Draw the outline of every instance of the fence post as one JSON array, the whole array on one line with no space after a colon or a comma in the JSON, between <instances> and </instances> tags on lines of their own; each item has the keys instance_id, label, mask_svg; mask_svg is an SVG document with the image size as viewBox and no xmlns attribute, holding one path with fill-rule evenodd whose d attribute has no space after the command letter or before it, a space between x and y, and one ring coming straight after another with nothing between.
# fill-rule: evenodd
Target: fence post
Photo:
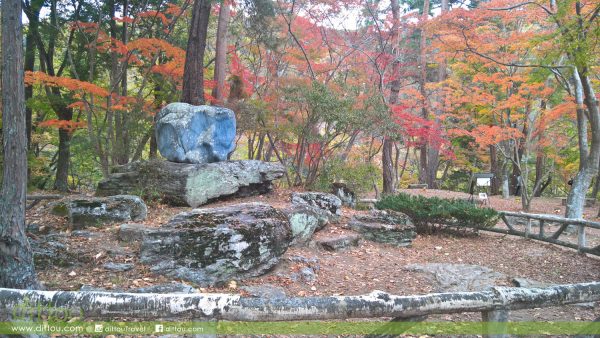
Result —
<instances>
[{"instance_id":1,"label":"fence post","mask_svg":"<svg viewBox=\"0 0 600 338\"><path fill-rule=\"evenodd\" d=\"M487 333L484 337L493 338L509 338L507 323L509 318L509 310L503 309L491 310L493 311L482 312L482 320Z\"/></svg>"},{"instance_id":2,"label":"fence post","mask_svg":"<svg viewBox=\"0 0 600 338\"><path fill-rule=\"evenodd\" d=\"M539 220L539 237L542 238L544 237L544 225L545 221L543 220Z\"/></svg>"},{"instance_id":3,"label":"fence post","mask_svg":"<svg viewBox=\"0 0 600 338\"><path fill-rule=\"evenodd\" d=\"M532 220L531 218L527 218L527 222L526 229L525 238L529 238L531 233Z\"/></svg>"},{"instance_id":4,"label":"fence post","mask_svg":"<svg viewBox=\"0 0 600 338\"><path fill-rule=\"evenodd\" d=\"M585 226L584 224L580 224L578 227L578 251L579 253L583 253L583 249L585 248L586 244Z\"/></svg>"}]
</instances>

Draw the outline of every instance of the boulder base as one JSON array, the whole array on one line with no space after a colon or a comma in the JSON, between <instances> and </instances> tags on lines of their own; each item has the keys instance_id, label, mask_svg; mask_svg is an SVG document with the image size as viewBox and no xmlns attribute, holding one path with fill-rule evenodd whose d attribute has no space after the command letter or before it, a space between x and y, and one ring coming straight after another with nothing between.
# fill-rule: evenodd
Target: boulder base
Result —
<instances>
[{"instance_id":1,"label":"boulder base","mask_svg":"<svg viewBox=\"0 0 600 338\"><path fill-rule=\"evenodd\" d=\"M268 205L259 203L248 203L216 208L198 209L177 215L167 225L154 229L145 234L141 247L141 261L151 267L152 271L174 278L187 280L202 286L217 285L233 279L238 280L259 275L272 268L287 249L292 239L289 222L284 214Z\"/></svg>"},{"instance_id":2,"label":"boulder base","mask_svg":"<svg viewBox=\"0 0 600 338\"><path fill-rule=\"evenodd\" d=\"M208 163L228 160L228 155L235 149L236 124L234 112L226 108L205 105L195 106L185 103L171 103L163 108L156 116L156 138L159 151L169 161L184 163Z\"/></svg>"},{"instance_id":3,"label":"boulder base","mask_svg":"<svg viewBox=\"0 0 600 338\"><path fill-rule=\"evenodd\" d=\"M285 170L281 164L254 160L234 161L219 162L206 164L188 164L157 160L150 161L136 162L114 168L109 178L99 183L96 192L96 196L107 196L135 192L149 198L158 198L171 205L196 207L220 198L234 196L242 197L270 192L272 188L272 181L283 176Z\"/></svg>"}]
</instances>

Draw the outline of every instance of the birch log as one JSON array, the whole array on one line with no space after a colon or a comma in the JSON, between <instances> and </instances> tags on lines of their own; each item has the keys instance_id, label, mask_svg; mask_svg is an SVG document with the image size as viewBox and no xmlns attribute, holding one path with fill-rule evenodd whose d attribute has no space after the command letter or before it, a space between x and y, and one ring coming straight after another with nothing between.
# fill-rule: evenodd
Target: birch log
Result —
<instances>
[{"instance_id":1,"label":"birch log","mask_svg":"<svg viewBox=\"0 0 600 338\"><path fill-rule=\"evenodd\" d=\"M412 296L398 296L379 291L375 291L368 295L269 299L245 297L227 294L147 294L92 292L48 291L5 289L0 288L0 320L10 320L14 310L24 306L31 308L58 308L82 315L82 319L104 319L121 318L150 320L155 319L176 319L250 321L330 320L337 319L390 317L402 318L433 314L468 312L483 312L501 309L507 310L556 306L577 303L600 301L600 282L578 284L562 285L545 288L532 288L496 287L489 291L476 292L443 293Z\"/></svg>"}]
</instances>

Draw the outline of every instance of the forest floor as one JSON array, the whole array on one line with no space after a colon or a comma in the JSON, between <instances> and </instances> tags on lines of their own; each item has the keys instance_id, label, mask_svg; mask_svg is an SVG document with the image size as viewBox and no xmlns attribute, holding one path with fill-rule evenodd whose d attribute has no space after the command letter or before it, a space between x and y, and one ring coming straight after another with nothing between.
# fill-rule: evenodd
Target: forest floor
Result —
<instances>
[{"instance_id":1,"label":"forest floor","mask_svg":"<svg viewBox=\"0 0 600 338\"><path fill-rule=\"evenodd\" d=\"M362 240L358 246L339 252L327 251L313 247L289 248L276 268L267 274L259 277L237 282L235 287L199 288L202 292L244 293L240 286L271 284L284 288L288 296L352 295L367 294L376 289L399 295L411 295L440 292L427 274L407 270L405 266L415 263L437 263L470 264L486 267L502 274L497 285L512 285L512 278L519 277L545 283L559 284L600 281L600 258L588 255L581 255L572 250L518 237L481 232L464 236L440 233L427 236L418 236L410 247L398 247ZM77 236L69 232L66 218L51 215L46 204L42 203L27 212L27 223L35 222L50 228L51 232L64 233L68 238L67 250L77 257L77 263L71 266L37 266L39 278L49 290L79 290L83 284L106 289L124 290L179 281L151 273L149 268L138 261L139 243L122 243L117 238L119 224L90 229L87 236ZM552 308L515 311L511 313L511 320L550 321L589 321L600 317L600 305L589 304L585 306L568 306ZM207 205L209 207L246 202L261 201L282 209L289 204L290 191L280 189L267 195L223 201ZM153 228L167 222L173 216L190 208L177 208L154 203L149 205L148 219L142 223ZM337 224L331 224L314 235L316 239L352 232L343 226L354 213L367 213L343 207L343 219ZM559 198L535 198L530 212L561 214L565 211ZM520 202L514 198L507 200L491 196L491 206L499 210L520 211ZM429 320L482 320L478 312L465 314L432 316ZM465 197L467 194L436 190L405 190L405 192L442 197ZM314 281L295 281L289 276L309 265L317 274ZM105 270L102 265L108 262L121 263L134 263L135 267L130 271L116 272ZM598 207L586 209L586 215L596 216Z\"/></svg>"}]
</instances>

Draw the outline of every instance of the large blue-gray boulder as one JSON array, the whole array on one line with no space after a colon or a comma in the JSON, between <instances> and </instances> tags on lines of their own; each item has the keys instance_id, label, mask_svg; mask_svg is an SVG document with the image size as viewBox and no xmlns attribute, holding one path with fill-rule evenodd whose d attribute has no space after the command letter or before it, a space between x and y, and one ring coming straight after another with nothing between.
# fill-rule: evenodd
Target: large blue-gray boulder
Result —
<instances>
[{"instance_id":1,"label":"large blue-gray boulder","mask_svg":"<svg viewBox=\"0 0 600 338\"><path fill-rule=\"evenodd\" d=\"M234 111L226 108L202 105L198 106L178 102L169 104L162 109L156 116L156 138L159 151L169 161L181 163L209 163L227 160L229 154L233 151L235 146L236 124Z\"/></svg>"}]
</instances>

